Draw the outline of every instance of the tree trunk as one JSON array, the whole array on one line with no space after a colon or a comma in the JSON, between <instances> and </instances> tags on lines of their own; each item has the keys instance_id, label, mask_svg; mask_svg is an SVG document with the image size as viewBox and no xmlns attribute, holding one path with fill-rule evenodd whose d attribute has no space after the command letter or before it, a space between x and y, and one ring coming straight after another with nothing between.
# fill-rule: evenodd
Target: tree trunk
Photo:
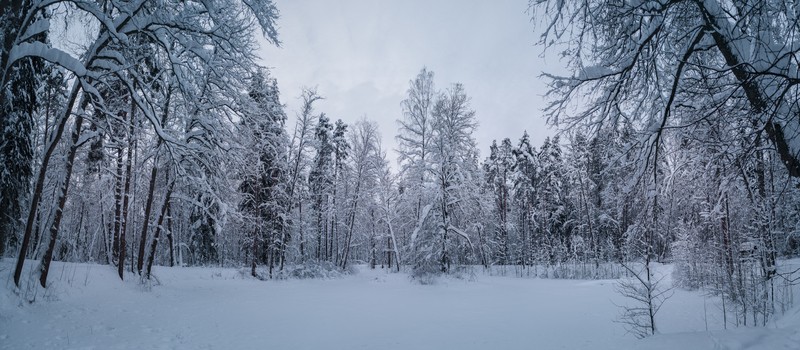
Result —
<instances>
[{"instance_id":1,"label":"tree trunk","mask_svg":"<svg viewBox=\"0 0 800 350\"><path fill-rule=\"evenodd\" d=\"M317 214L317 227L318 231L317 240L317 246L316 257L318 262L322 260L322 239L324 234L327 229L327 224L323 222L322 206L320 204Z\"/></svg>"},{"instance_id":2,"label":"tree trunk","mask_svg":"<svg viewBox=\"0 0 800 350\"><path fill-rule=\"evenodd\" d=\"M129 118L129 126L128 141L127 156L125 170L125 179L123 195L123 199L121 221L121 226L119 234L119 256L118 273L120 278L124 280L124 275L125 257L127 248L126 243L126 236L128 212L130 195L130 185L132 174L132 167L133 149L135 146L134 135L135 103L133 98L131 96L131 108Z\"/></svg>"},{"instance_id":3,"label":"tree trunk","mask_svg":"<svg viewBox=\"0 0 800 350\"><path fill-rule=\"evenodd\" d=\"M100 201L101 230L103 239L104 255L106 258L106 264L112 264L112 259L110 253L109 239L108 241L107 228L105 210L104 211L103 201Z\"/></svg>"},{"instance_id":4,"label":"tree trunk","mask_svg":"<svg viewBox=\"0 0 800 350\"><path fill-rule=\"evenodd\" d=\"M330 260L331 257L333 257L333 243L336 238L337 227L338 221L338 208L336 204L338 183L338 171L335 171L334 176L334 181L332 203L333 212L332 215L332 220L329 241L326 245L327 252L326 254ZM334 262L338 264L338 257L339 253L337 248L336 255ZM334 169L338 169L338 165L337 167Z\"/></svg>"},{"instance_id":5,"label":"tree trunk","mask_svg":"<svg viewBox=\"0 0 800 350\"><path fill-rule=\"evenodd\" d=\"M727 274L729 277L733 275L734 271L733 251L730 233L728 211L728 201L726 195L725 201L725 205L726 215L722 217L720 222L723 241L724 257L725 265Z\"/></svg>"},{"instance_id":6,"label":"tree trunk","mask_svg":"<svg viewBox=\"0 0 800 350\"><path fill-rule=\"evenodd\" d=\"M73 256L84 258L86 257L81 257L82 254L78 254L81 253L80 249L83 249L85 254L87 249L91 248L92 244L86 245L86 242L81 238L83 237L82 232L84 231L83 227L85 208L85 202L82 202L81 204L79 220L75 230L76 237L75 242L75 251L73 252Z\"/></svg>"},{"instance_id":7,"label":"tree trunk","mask_svg":"<svg viewBox=\"0 0 800 350\"><path fill-rule=\"evenodd\" d=\"M151 172L151 176L149 182L148 193L145 205L144 218L141 231L137 261L137 271L141 276L144 260L144 256L150 216L151 212L155 186L158 170L155 158ZM159 219L159 220L163 219L163 211ZM160 229L156 227L156 232L160 231ZM155 247L155 240L153 243L153 247ZM149 277L149 270L148 272L148 279Z\"/></svg>"},{"instance_id":8,"label":"tree trunk","mask_svg":"<svg viewBox=\"0 0 800 350\"><path fill-rule=\"evenodd\" d=\"M377 254L376 240L373 234L370 237L370 248L371 252L370 257L370 267L371 269L375 269L377 264Z\"/></svg>"},{"instance_id":9,"label":"tree trunk","mask_svg":"<svg viewBox=\"0 0 800 350\"><path fill-rule=\"evenodd\" d=\"M251 252L252 256L251 261L251 274L253 277L257 277L256 269L257 265L258 253L258 228L254 228L252 235L252 241Z\"/></svg>"},{"instance_id":10,"label":"tree trunk","mask_svg":"<svg viewBox=\"0 0 800 350\"><path fill-rule=\"evenodd\" d=\"M285 263L285 256L286 250L288 245L286 240L287 240L286 232L288 229L285 224L281 229L281 243L279 255L279 271L283 271Z\"/></svg>"},{"instance_id":11,"label":"tree trunk","mask_svg":"<svg viewBox=\"0 0 800 350\"><path fill-rule=\"evenodd\" d=\"M171 203L167 201L167 213L166 211L167 219L167 235L169 247L170 267L173 267L175 264L174 252L173 229L172 222L171 207Z\"/></svg>"},{"instance_id":12,"label":"tree trunk","mask_svg":"<svg viewBox=\"0 0 800 350\"><path fill-rule=\"evenodd\" d=\"M443 174L439 176L441 176L442 180L442 187L441 185L442 195L441 207L442 213L442 236L441 265L441 272L446 273L449 271L450 265L450 259L448 255L447 246L447 232L449 227L448 214L448 195L447 197L448 184Z\"/></svg>"},{"instance_id":13,"label":"tree trunk","mask_svg":"<svg viewBox=\"0 0 800 350\"><path fill-rule=\"evenodd\" d=\"M705 22L709 28L718 28L710 33L719 51L742 88L749 103L752 108L753 114L761 118L765 118L765 114L768 107L768 98L764 95L764 91L755 79L754 75L747 71L748 63L743 61L736 54L732 44L726 36L719 31L729 29L730 25L727 18L717 18L716 14L712 14L704 5L700 4L700 8L703 13ZM781 125L769 118L763 121L765 133L775 146L776 150L788 172L791 177L800 178L800 160L797 155L793 154ZM717 4L718 8L722 8L721 4Z\"/></svg>"},{"instance_id":14,"label":"tree trunk","mask_svg":"<svg viewBox=\"0 0 800 350\"><path fill-rule=\"evenodd\" d=\"M387 226L395 255L395 264L398 273L400 270L401 260L399 254L397 240L390 220L389 219L389 213L390 209L387 204L386 212L384 213Z\"/></svg>"},{"instance_id":15,"label":"tree trunk","mask_svg":"<svg viewBox=\"0 0 800 350\"><path fill-rule=\"evenodd\" d=\"M145 205L144 220L142 224L142 228L140 238L139 251L137 263L137 271L141 276L148 230L151 210L158 170L158 150L160 149L163 139L159 137L156 144L156 153L153 160L153 165L148 190L148 194ZM167 88L166 99L163 115L162 114L161 126L165 127L168 116L169 106L171 95L171 89ZM159 220L163 219L163 212L167 205L165 204L160 215ZM149 267L148 269L148 280L149 278ZM160 231L160 227L156 230ZM169 198L167 198L168 203Z\"/></svg>"},{"instance_id":16,"label":"tree trunk","mask_svg":"<svg viewBox=\"0 0 800 350\"><path fill-rule=\"evenodd\" d=\"M164 202L157 221L157 225L155 230L153 239L151 243L150 251L147 262L146 271L146 278L150 280L152 267L154 260L155 253L160 234L165 216L168 215L169 211L171 196L174 185L174 181L170 183L167 191ZM170 249L170 259L172 259L172 253Z\"/></svg>"},{"instance_id":17,"label":"tree trunk","mask_svg":"<svg viewBox=\"0 0 800 350\"><path fill-rule=\"evenodd\" d=\"M349 221L348 226L348 231L346 236L343 256L341 266L342 270L346 268L348 260L354 225L356 211L359 198L359 194L361 182L361 177L360 174L357 180L354 196L353 205L351 209Z\"/></svg>"},{"instance_id":18,"label":"tree trunk","mask_svg":"<svg viewBox=\"0 0 800 350\"><path fill-rule=\"evenodd\" d=\"M271 279L273 275L274 264L275 260L275 253L276 251L274 237L274 232L269 232L267 239L267 256L269 267L268 274L269 272L269 278Z\"/></svg>"},{"instance_id":19,"label":"tree trunk","mask_svg":"<svg viewBox=\"0 0 800 350\"><path fill-rule=\"evenodd\" d=\"M387 248L386 255L386 260L388 269L391 270L392 266L392 258L391 256L392 252L391 241L391 237L387 237L387 243L386 250Z\"/></svg>"},{"instance_id":20,"label":"tree trunk","mask_svg":"<svg viewBox=\"0 0 800 350\"><path fill-rule=\"evenodd\" d=\"M72 135L72 144L68 153L63 182L58 198L58 207L56 211L50 231L50 240L46 251L42 259L42 266L40 278L40 283L43 288L46 287L47 278L57 238L59 231L67 196L73 165L77 150L80 145L78 142L80 137L83 118L79 113L75 123L75 128Z\"/></svg>"},{"instance_id":21,"label":"tree trunk","mask_svg":"<svg viewBox=\"0 0 800 350\"><path fill-rule=\"evenodd\" d=\"M504 170L503 175L503 184L501 188L501 217L502 231L501 229L502 237L502 242L503 258L502 264L506 265L510 263L509 259L510 257L509 247L508 240L509 242L508 225L508 199L507 178L507 170Z\"/></svg>"},{"instance_id":22,"label":"tree trunk","mask_svg":"<svg viewBox=\"0 0 800 350\"><path fill-rule=\"evenodd\" d=\"M43 157L30 205L26 226L15 269L14 278L15 285L19 288L19 282L28 248L31 239L34 223L42 195L43 188L49 163L65 128L66 123L70 116L75 103L81 90L79 82L74 82L73 87L63 114L60 118L54 135L46 149Z\"/></svg>"},{"instance_id":23,"label":"tree trunk","mask_svg":"<svg viewBox=\"0 0 800 350\"><path fill-rule=\"evenodd\" d=\"M32 244L27 255L31 259L35 258L35 253L37 250L40 242L41 222L41 212L37 212L35 224L33 230L34 235Z\"/></svg>"},{"instance_id":24,"label":"tree trunk","mask_svg":"<svg viewBox=\"0 0 800 350\"><path fill-rule=\"evenodd\" d=\"M120 248L119 242L120 230L122 226L122 202L124 178L124 167L123 163L124 159L124 151L120 145L117 150L115 180L115 192L114 196L115 200L115 207L112 246L112 256L114 264L120 264L119 256Z\"/></svg>"},{"instance_id":25,"label":"tree trunk","mask_svg":"<svg viewBox=\"0 0 800 350\"><path fill-rule=\"evenodd\" d=\"M300 238L299 236L300 242L300 253L301 263L305 263L305 246L304 229L302 211L302 200L299 200L298 208L299 210L298 214L300 223Z\"/></svg>"}]
</instances>

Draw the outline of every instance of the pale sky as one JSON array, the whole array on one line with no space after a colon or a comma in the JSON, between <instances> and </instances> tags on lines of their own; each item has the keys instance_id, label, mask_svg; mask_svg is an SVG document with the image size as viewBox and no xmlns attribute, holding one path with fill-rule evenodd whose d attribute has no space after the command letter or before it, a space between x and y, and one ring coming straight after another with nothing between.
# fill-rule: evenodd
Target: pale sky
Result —
<instances>
[{"instance_id":1,"label":"pale sky","mask_svg":"<svg viewBox=\"0 0 800 350\"><path fill-rule=\"evenodd\" d=\"M533 145L538 147L545 137L556 133L546 126L541 110L544 105L545 81L538 77L543 71L564 72L556 54L548 53L546 58L541 58L542 48L534 45L537 38L527 10L527 0L504 0L496 1L420 0L388 1L362 0L333 1L329 0L279 1L277 5L281 13L279 36L282 43L281 49L263 43L260 53L264 65L270 67L278 82L289 118L287 125L291 133L300 103L298 98L302 86L316 86L325 100L318 103L316 111L351 124L364 116L377 122L390 159L395 159L397 120L402 117L401 101L405 98L409 83L424 65L434 72L437 89L443 89L456 82L463 83L479 123L475 135L482 158L486 157L491 140L509 137L515 145L525 129L529 132Z\"/></svg>"}]
</instances>

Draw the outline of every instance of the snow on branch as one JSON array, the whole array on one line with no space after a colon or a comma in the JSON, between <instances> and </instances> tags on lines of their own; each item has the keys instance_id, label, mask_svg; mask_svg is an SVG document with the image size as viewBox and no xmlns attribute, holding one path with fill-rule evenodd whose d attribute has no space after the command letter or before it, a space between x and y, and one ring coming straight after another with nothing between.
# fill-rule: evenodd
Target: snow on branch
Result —
<instances>
[{"instance_id":1,"label":"snow on branch","mask_svg":"<svg viewBox=\"0 0 800 350\"><path fill-rule=\"evenodd\" d=\"M448 226L448 231L449 231L453 232L462 237L467 241L470 247L470 249L474 249L473 245L468 235L460 229L451 225Z\"/></svg>"},{"instance_id":2,"label":"snow on branch","mask_svg":"<svg viewBox=\"0 0 800 350\"><path fill-rule=\"evenodd\" d=\"M411 236L411 247L413 248L416 241L418 237L419 232L430 211L432 207L432 204L427 204L424 208L423 206L422 212Z\"/></svg>"},{"instance_id":3,"label":"snow on branch","mask_svg":"<svg viewBox=\"0 0 800 350\"><path fill-rule=\"evenodd\" d=\"M45 18L41 18L36 21L29 26L26 30L25 34L18 38L16 42L23 42L35 36L43 33L48 31L50 27L49 19Z\"/></svg>"},{"instance_id":4,"label":"snow on branch","mask_svg":"<svg viewBox=\"0 0 800 350\"><path fill-rule=\"evenodd\" d=\"M78 77L85 77L89 73L81 62L64 51L50 47L46 44L41 42L24 42L16 45L11 49L5 70L9 70L13 63L25 57L38 57L55 64L59 65L72 72Z\"/></svg>"},{"instance_id":5,"label":"snow on branch","mask_svg":"<svg viewBox=\"0 0 800 350\"><path fill-rule=\"evenodd\" d=\"M276 46L280 46L281 42L278 38L278 34L275 22L280 16L279 10L271 0L243 0L243 2L250 10L258 21L263 33L268 41Z\"/></svg>"}]
</instances>

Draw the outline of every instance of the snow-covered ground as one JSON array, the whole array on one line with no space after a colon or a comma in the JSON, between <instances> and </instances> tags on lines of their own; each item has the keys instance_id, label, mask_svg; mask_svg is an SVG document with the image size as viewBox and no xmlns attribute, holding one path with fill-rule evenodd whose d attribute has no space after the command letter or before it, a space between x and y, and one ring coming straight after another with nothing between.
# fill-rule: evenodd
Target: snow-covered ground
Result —
<instances>
[{"instance_id":1,"label":"snow-covered ground","mask_svg":"<svg viewBox=\"0 0 800 350\"><path fill-rule=\"evenodd\" d=\"M146 288L130 275L129 281L120 282L112 268L100 265L55 263L52 273L54 285L33 304L23 303L11 290L11 259L0 262L0 276L4 287L0 292L0 349L420 349L800 349L800 315L797 307L769 327L722 331L721 317L715 300L699 293L677 290L658 315L657 323L662 334L643 340L636 340L614 321L624 300L615 293L613 281L553 280L490 276L480 273L461 279L443 279L432 285L422 285L410 281L407 275L360 267L357 274L336 279L260 281L243 276L235 269L207 268L155 268L161 284Z\"/></svg>"}]
</instances>

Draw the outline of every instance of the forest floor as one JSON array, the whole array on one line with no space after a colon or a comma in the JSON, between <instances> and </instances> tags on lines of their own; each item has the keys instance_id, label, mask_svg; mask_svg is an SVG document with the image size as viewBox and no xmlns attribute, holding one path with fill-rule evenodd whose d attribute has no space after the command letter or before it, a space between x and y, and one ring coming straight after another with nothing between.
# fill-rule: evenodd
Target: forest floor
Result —
<instances>
[{"instance_id":1,"label":"forest floor","mask_svg":"<svg viewBox=\"0 0 800 350\"><path fill-rule=\"evenodd\" d=\"M661 334L638 341L615 320L620 311L617 306L628 302L614 292L615 282L610 280L562 280L490 276L477 269L461 278L443 278L430 285L422 285L411 280L407 274L359 266L357 273L332 279L262 281L248 277L236 269L214 268L154 268L160 284L145 286L132 273L121 283L112 268L103 265L54 263L51 274L53 283L47 290L30 289L37 294L35 303L25 302L13 291L11 277L13 261L0 260L0 349L418 349L800 349L800 308L795 307L764 328L742 328L723 330L718 300L698 292L676 290L657 315L657 324ZM35 280L26 272L23 279Z\"/></svg>"}]
</instances>

